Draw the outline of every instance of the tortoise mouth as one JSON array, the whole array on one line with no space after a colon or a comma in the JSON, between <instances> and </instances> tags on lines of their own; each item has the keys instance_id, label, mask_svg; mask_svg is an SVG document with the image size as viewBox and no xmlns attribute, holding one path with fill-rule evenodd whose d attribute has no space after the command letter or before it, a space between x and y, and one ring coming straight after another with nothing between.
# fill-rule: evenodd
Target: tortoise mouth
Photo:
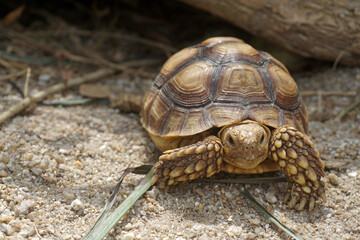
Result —
<instances>
[{"instance_id":1,"label":"tortoise mouth","mask_svg":"<svg viewBox=\"0 0 360 240\"><path fill-rule=\"evenodd\" d=\"M251 156L250 158L246 159L244 159L238 156L231 157L227 156L224 157L224 161L237 167L244 169L251 169L255 167L265 160L267 157L267 153L260 153L259 155Z\"/></svg>"}]
</instances>

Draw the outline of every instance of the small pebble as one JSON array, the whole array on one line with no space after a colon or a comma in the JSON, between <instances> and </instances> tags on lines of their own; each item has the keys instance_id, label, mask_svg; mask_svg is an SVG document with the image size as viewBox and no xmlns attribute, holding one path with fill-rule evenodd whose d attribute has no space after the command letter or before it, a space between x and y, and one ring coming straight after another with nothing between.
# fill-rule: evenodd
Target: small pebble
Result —
<instances>
[{"instance_id":1,"label":"small pebble","mask_svg":"<svg viewBox=\"0 0 360 240\"><path fill-rule=\"evenodd\" d=\"M205 195L205 194L202 189L198 188L195 188L194 191L195 192L202 197L206 196Z\"/></svg>"},{"instance_id":2,"label":"small pebble","mask_svg":"<svg viewBox=\"0 0 360 240\"><path fill-rule=\"evenodd\" d=\"M339 184L339 180L338 176L332 173L328 174L328 179L331 184L335 186L337 186Z\"/></svg>"},{"instance_id":3,"label":"small pebble","mask_svg":"<svg viewBox=\"0 0 360 240\"><path fill-rule=\"evenodd\" d=\"M31 167L31 171L35 174L34 175L38 176L44 171L42 169L37 167L33 167L32 169Z\"/></svg>"},{"instance_id":4,"label":"small pebble","mask_svg":"<svg viewBox=\"0 0 360 240\"><path fill-rule=\"evenodd\" d=\"M43 73L42 75L41 73L38 77L38 80L41 82L46 82L50 80L51 79L51 75L50 74Z\"/></svg>"},{"instance_id":5,"label":"small pebble","mask_svg":"<svg viewBox=\"0 0 360 240\"><path fill-rule=\"evenodd\" d=\"M198 231L202 230L202 226L201 225L197 223L198 224L196 224L191 228L196 232L200 232Z\"/></svg>"},{"instance_id":6,"label":"small pebble","mask_svg":"<svg viewBox=\"0 0 360 240\"><path fill-rule=\"evenodd\" d=\"M203 211L204 207L202 203L200 203L198 207L199 211Z\"/></svg>"},{"instance_id":7,"label":"small pebble","mask_svg":"<svg viewBox=\"0 0 360 240\"><path fill-rule=\"evenodd\" d=\"M255 233L258 235L263 235L264 231L265 230L261 227L256 227L255 229Z\"/></svg>"},{"instance_id":8,"label":"small pebble","mask_svg":"<svg viewBox=\"0 0 360 240\"><path fill-rule=\"evenodd\" d=\"M21 202L18 206L15 211L17 215L27 215L31 210L34 206L35 205L35 201L31 200L25 200Z\"/></svg>"},{"instance_id":9,"label":"small pebble","mask_svg":"<svg viewBox=\"0 0 360 240\"><path fill-rule=\"evenodd\" d=\"M255 233L252 232L248 234L246 239L251 240L255 239L257 236Z\"/></svg>"},{"instance_id":10,"label":"small pebble","mask_svg":"<svg viewBox=\"0 0 360 240\"><path fill-rule=\"evenodd\" d=\"M16 230L15 228L8 224L3 224L2 227L6 232L5 231L6 235L11 236L15 234Z\"/></svg>"},{"instance_id":11,"label":"small pebble","mask_svg":"<svg viewBox=\"0 0 360 240\"><path fill-rule=\"evenodd\" d=\"M268 200L268 202L273 204L277 202L277 199L275 195L274 196L274 192L269 192L265 194L265 198L267 202Z\"/></svg>"},{"instance_id":12,"label":"small pebble","mask_svg":"<svg viewBox=\"0 0 360 240\"><path fill-rule=\"evenodd\" d=\"M339 209L338 209L333 212L337 215L339 215L343 214L343 211Z\"/></svg>"},{"instance_id":13,"label":"small pebble","mask_svg":"<svg viewBox=\"0 0 360 240\"><path fill-rule=\"evenodd\" d=\"M256 226L260 225L260 219L256 218L252 219L249 219L250 224L252 225L256 225Z\"/></svg>"},{"instance_id":14,"label":"small pebble","mask_svg":"<svg viewBox=\"0 0 360 240\"><path fill-rule=\"evenodd\" d=\"M125 231L129 231L133 229L133 227L131 223L127 223L124 227L124 228Z\"/></svg>"},{"instance_id":15,"label":"small pebble","mask_svg":"<svg viewBox=\"0 0 360 240\"><path fill-rule=\"evenodd\" d=\"M8 173L4 170L0 170L0 177L7 177L8 175Z\"/></svg>"},{"instance_id":16,"label":"small pebble","mask_svg":"<svg viewBox=\"0 0 360 240\"><path fill-rule=\"evenodd\" d=\"M359 172L356 171L348 173L348 176L353 177L355 177L359 174L357 173Z\"/></svg>"},{"instance_id":17,"label":"small pebble","mask_svg":"<svg viewBox=\"0 0 360 240\"><path fill-rule=\"evenodd\" d=\"M231 237L236 236L240 236L242 232L242 228L237 226L230 226L226 231L227 234Z\"/></svg>"},{"instance_id":18,"label":"small pebble","mask_svg":"<svg viewBox=\"0 0 360 240\"><path fill-rule=\"evenodd\" d=\"M229 199L232 199L233 197L232 193L230 192L225 192L225 196Z\"/></svg>"},{"instance_id":19,"label":"small pebble","mask_svg":"<svg viewBox=\"0 0 360 240\"><path fill-rule=\"evenodd\" d=\"M75 199L71 204L71 209L74 209L72 210L77 211L83 209L84 207L83 203L78 199Z\"/></svg>"},{"instance_id":20,"label":"small pebble","mask_svg":"<svg viewBox=\"0 0 360 240\"><path fill-rule=\"evenodd\" d=\"M220 214L225 215L230 215L230 213L226 211L222 210L221 209Z\"/></svg>"},{"instance_id":21,"label":"small pebble","mask_svg":"<svg viewBox=\"0 0 360 240\"><path fill-rule=\"evenodd\" d=\"M68 199L69 200L73 200L75 197L76 196L72 193L66 190L64 190L63 193L64 198Z\"/></svg>"},{"instance_id":22,"label":"small pebble","mask_svg":"<svg viewBox=\"0 0 360 240\"><path fill-rule=\"evenodd\" d=\"M19 233L17 234L25 238L29 238L27 237L34 235L36 232L34 225L35 224L22 224L21 227L21 229Z\"/></svg>"},{"instance_id":23,"label":"small pebble","mask_svg":"<svg viewBox=\"0 0 360 240\"><path fill-rule=\"evenodd\" d=\"M149 197L155 200L158 195L160 192L158 188L155 187L153 188L149 191L146 193L148 197Z\"/></svg>"},{"instance_id":24,"label":"small pebble","mask_svg":"<svg viewBox=\"0 0 360 240\"><path fill-rule=\"evenodd\" d=\"M126 233L123 237L122 239L125 240L134 240L135 238L135 234L130 232L128 233Z\"/></svg>"},{"instance_id":25,"label":"small pebble","mask_svg":"<svg viewBox=\"0 0 360 240\"><path fill-rule=\"evenodd\" d=\"M346 240L350 240L354 239L349 233L345 233L343 236L343 239Z\"/></svg>"},{"instance_id":26,"label":"small pebble","mask_svg":"<svg viewBox=\"0 0 360 240\"><path fill-rule=\"evenodd\" d=\"M1 214L0 217L0 223L9 222L14 219L14 217L9 215Z\"/></svg>"},{"instance_id":27,"label":"small pebble","mask_svg":"<svg viewBox=\"0 0 360 240\"><path fill-rule=\"evenodd\" d=\"M73 166L79 167L83 165L82 164L80 161L75 161L73 164Z\"/></svg>"},{"instance_id":28,"label":"small pebble","mask_svg":"<svg viewBox=\"0 0 360 240\"><path fill-rule=\"evenodd\" d=\"M66 154L70 153L69 152L69 150L60 148L59 151L59 153Z\"/></svg>"},{"instance_id":29,"label":"small pebble","mask_svg":"<svg viewBox=\"0 0 360 240\"><path fill-rule=\"evenodd\" d=\"M153 212L155 211L155 209L154 205L150 203L151 204L148 204L147 210Z\"/></svg>"}]
</instances>

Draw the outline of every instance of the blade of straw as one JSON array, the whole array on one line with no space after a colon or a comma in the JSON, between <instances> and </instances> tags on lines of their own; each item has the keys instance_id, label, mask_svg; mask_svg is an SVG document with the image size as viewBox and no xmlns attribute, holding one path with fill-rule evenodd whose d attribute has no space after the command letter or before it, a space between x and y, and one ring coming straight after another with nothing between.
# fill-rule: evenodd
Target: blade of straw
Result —
<instances>
[{"instance_id":1,"label":"blade of straw","mask_svg":"<svg viewBox=\"0 0 360 240\"><path fill-rule=\"evenodd\" d=\"M303 238L299 235L287 227L283 224L276 218L270 213L266 210L266 208L256 201L250 193L245 189L244 188L241 192L241 193L244 197L250 201L250 203L262 213L272 222L280 228L286 233L290 236L297 240L303 240Z\"/></svg>"}]
</instances>

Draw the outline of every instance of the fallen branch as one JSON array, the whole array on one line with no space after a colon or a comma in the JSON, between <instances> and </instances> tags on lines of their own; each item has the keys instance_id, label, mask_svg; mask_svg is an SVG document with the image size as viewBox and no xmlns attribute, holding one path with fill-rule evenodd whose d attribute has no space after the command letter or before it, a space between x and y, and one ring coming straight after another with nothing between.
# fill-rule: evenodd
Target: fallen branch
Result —
<instances>
[{"instance_id":1,"label":"fallen branch","mask_svg":"<svg viewBox=\"0 0 360 240\"><path fill-rule=\"evenodd\" d=\"M78 78L70 79L69 81L57 84L54 85L42 91L40 91L29 97L24 98L24 99L15 105L11 107L6 111L0 114L0 124L4 123L5 121L19 113L33 103L37 103L43 100L50 95L81 84L87 82L91 82L110 75L114 73L115 71L111 69L101 69L97 71Z\"/></svg>"}]
</instances>

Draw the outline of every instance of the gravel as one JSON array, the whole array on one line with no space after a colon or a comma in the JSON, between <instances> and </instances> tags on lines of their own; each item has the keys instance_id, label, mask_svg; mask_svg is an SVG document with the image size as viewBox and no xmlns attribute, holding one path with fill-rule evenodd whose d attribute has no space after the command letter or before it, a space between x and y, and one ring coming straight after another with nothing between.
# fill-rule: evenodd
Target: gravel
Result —
<instances>
[{"instance_id":1,"label":"gravel","mask_svg":"<svg viewBox=\"0 0 360 240\"><path fill-rule=\"evenodd\" d=\"M15 117L2 126L0 136L0 239L80 239L96 220L110 195L123 170L129 166L155 163L159 153L141 126L137 114L125 114L104 105L91 105L64 107L38 105L32 112ZM326 170L327 196L327 203L318 202L313 212L290 210L281 201L286 189L286 183L251 185L245 185L252 195L265 206L283 223L307 239L360 239L360 118L359 107L351 112L345 120L337 123L333 120L354 98L334 96L325 97L319 106L318 96L304 97L309 110L310 118L310 133L325 162L330 167ZM240 194L241 186L233 184L215 184L203 183L184 183L175 188L164 191L155 187L145 194L105 239L285 239L284 234L257 212ZM360 91L360 69L352 68L341 68L336 71L326 70L296 77L301 91L317 89L324 91ZM140 182L142 176L130 175L125 178L115 205L124 200ZM20 99L17 94L0 83L0 94L2 98L0 109L6 109ZM76 97L78 93L74 90L53 97L58 99ZM39 78L47 83L53 81L44 75ZM124 84L119 81L108 81L114 84Z\"/></svg>"}]
</instances>

